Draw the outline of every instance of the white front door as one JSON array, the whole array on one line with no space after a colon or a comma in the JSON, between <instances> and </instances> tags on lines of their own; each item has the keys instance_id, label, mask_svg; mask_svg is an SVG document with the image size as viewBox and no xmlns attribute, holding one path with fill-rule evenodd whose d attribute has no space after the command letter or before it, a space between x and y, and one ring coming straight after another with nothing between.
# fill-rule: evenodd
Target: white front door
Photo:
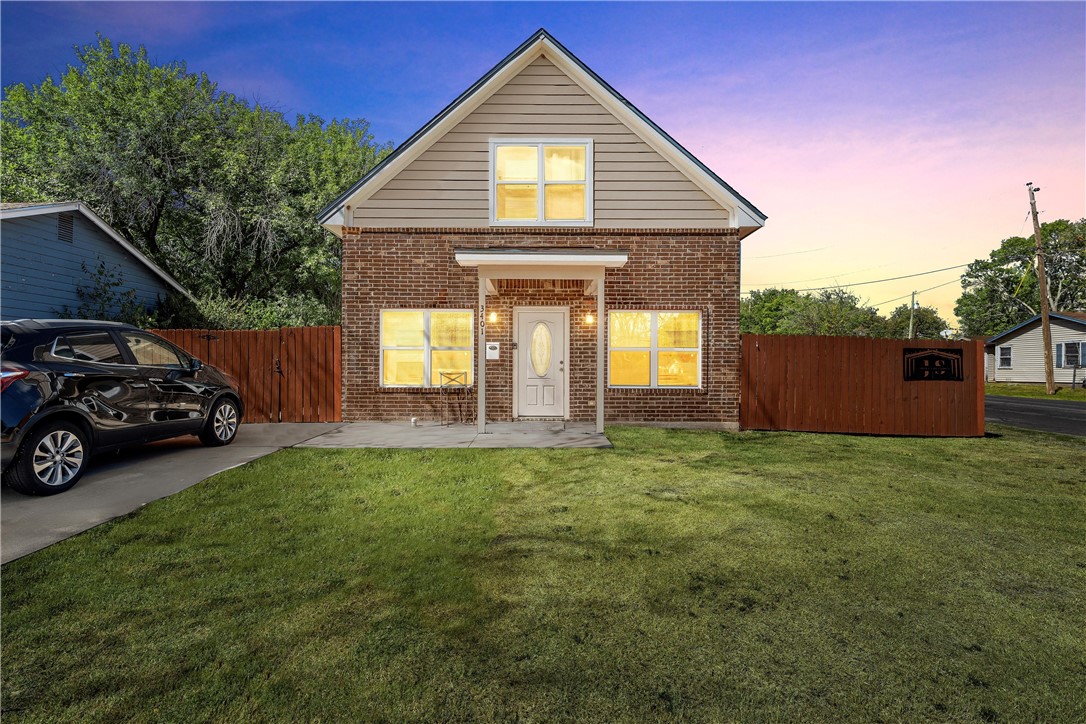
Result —
<instances>
[{"instance_id":1,"label":"white front door","mask_svg":"<svg viewBox=\"0 0 1086 724\"><path fill-rule=\"evenodd\" d=\"M516 417L533 417L562 418L566 416L567 394L568 308L552 308L528 309L520 308L515 310L517 347L514 369L514 383L516 387Z\"/></svg>"}]
</instances>

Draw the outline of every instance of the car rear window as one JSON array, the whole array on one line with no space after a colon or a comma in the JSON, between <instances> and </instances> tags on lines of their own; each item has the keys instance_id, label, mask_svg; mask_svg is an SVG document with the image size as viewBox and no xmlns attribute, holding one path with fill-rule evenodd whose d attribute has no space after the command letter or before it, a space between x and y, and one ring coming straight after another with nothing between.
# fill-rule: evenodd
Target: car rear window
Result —
<instances>
[{"instance_id":1,"label":"car rear window","mask_svg":"<svg viewBox=\"0 0 1086 724\"><path fill-rule=\"evenodd\" d=\"M106 332L86 332L88 333L69 334L57 339L53 351L53 356L77 361L116 364L124 364L125 362L121 352L111 335Z\"/></svg>"}]
</instances>

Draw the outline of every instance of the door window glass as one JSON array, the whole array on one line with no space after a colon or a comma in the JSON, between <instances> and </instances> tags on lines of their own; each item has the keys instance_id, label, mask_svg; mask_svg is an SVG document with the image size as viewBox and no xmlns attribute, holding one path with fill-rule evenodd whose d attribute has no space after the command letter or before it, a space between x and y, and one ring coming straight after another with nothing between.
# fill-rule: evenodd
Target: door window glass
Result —
<instances>
[{"instance_id":1,"label":"door window glass","mask_svg":"<svg viewBox=\"0 0 1086 724\"><path fill-rule=\"evenodd\" d=\"M182 370L185 366L175 350L159 340L144 335L128 332L121 332L122 337L135 357L137 364L144 366L166 367Z\"/></svg>"},{"instance_id":2,"label":"door window glass","mask_svg":"<svg viewBox=\"0 0 1086 724\"><path fill-rule=\"evenodd\" d=\"M93 362L113 364L124 364L124 359L118 346L108 332L90 332L78 334L70 334L56 344L54 348L54 356L85 362Z\"/></svg>"},{"instance_id":3,"label":"door window glass","mask_svg":"<svg viewBox=\"0 0 1086 724\"><path fill-rule=\"evenodd\" d=\"M538 322L532 333L530 343L530 355L533 368L537 377L545 377L550 369L552 352L552 339L550 331L545 323Z\"/></svg>"}]
</instances>

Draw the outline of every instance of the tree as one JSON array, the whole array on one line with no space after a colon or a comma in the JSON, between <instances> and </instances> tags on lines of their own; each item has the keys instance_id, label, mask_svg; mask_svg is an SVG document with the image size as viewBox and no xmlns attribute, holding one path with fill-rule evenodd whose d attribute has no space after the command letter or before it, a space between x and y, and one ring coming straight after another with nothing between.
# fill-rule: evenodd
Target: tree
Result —
<instances>
[{"instance_id":1,"label":"tree","mask_svg":"<svg viewBox=\"0 0 1086 724\"><path fill-rule=\"evenodd\" d=\"M979 259L970 264L962 279L963 292L956 303L955 312L961 323L963 333L968 336L989 336L1016 325L1039 313L1040 309L1039 287L1035 267L1035 239L1016 236L1004 239L987 259ZM1075 222L1060 220L1042 224L1041 229L1048 285L1050 309L1054 311L1086 311L1086 218Z\"/></svg>"},{"instance_id":2,"label":"tree","mask_svg":"<svg viewBox=\"0 0 1086 724\"><path fill-rule=\"evenodd\" d=\"M48 75L40 85L30 88L18 83L6 88L2 107L4 174L2 192L5 200L36 201L79 199L87 203L111 225L161 263L158 235L165 216L185 204L185 193L197 185L205 170L213 166L222 108L215 85L203 74L189 74L183 62L154 67L143 47L136 50L122 43L115 49L109 40L99 35L98 44L75 49L79 65L69 65L58 84Z\"/></svg>"},{"instance_id":3,"label":"tree","mask_svg":"<svg viewBox=\"0 0 1086 724\"><path fill-rule=\"evenodd\" d=\"M874 308L862 306L857 296L842 289L824 290L817 295L802 294L794 290L769 289L752 291L749 299L740 301L740 328L743 333L813 335L858 336L880 337L886 335L886 322Z\"/></svg>"},{"instance_id":4,"label":"tree","mask_svg":"<svg viewBox=\"0 0 1086 724\"><path fill-rule=\"evenodd\" d=\"M223 92L203 73L190 73L183 62L154 65L143 47L134 49L99 36L97 44L76 48L77 64L69 66L58 83L48 76L38 86L8 86L2 102L0 144L3 174L0 191L5 201L44 201L78 199L86 202L122 234L197 295L211 299L263 300L262 309L298 306L309 319L316 304L337 315L341 268L338 241L315 223L318 210L392 151L390 144L377 145L364 119L326 122L317 116L298 116L292 126L281 114Z\"/></svg>"},{"instance_id":5,"label":"tree","mask_svg":"<svg viewBox=\"0 0 1086 724\"><path fill-rule=\"evenodd\" d=\"M933 307L927 306L918 306L913 312L913 337L917 339L942 339L942 333L950 326L939 315L937 310ZM898 338L908 338L909 334L910 311L909 304L903 304L893 310L886 323L885 330L887 336Z\"/></svg>"},{"instance_id":6,"label":"tree","mask_svg":"<svg viewBox=\"0 0 1086 724\"><path fill-rule=\"evenodd\" d=\"M790 289L752 290L749 298L740 301L740 328L742 333L761 334L783 334L796 333L790 331L791 320L800 314L801 310L812 303L811 298Z\"/></svg>"}]
</instances>

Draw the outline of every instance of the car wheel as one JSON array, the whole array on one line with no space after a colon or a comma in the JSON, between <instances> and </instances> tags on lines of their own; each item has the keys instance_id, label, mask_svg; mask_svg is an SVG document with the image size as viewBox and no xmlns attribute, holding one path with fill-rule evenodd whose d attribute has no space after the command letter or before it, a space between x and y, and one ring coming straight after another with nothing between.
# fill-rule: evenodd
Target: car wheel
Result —
<instances>
[{"instance_id":1,"label":"car wheel","mask_svg":"<svg viewBox=\"0 0 1086 724\"><path fill-rule=\"evenodd\" d=\"M199 436L202 443L207 446L223 446L231 443L236 436L240 422L240 416L237 403L229 398L221 398L213 407Z\"/></svg>"},{"instance_id":2,"label":"car wheel","mask_svg":"<svg viewBox=\"0 0 1086 724\"><path fill-rule=\"evenodd\" d=\"M45 422L29 434L16 458L5 473L5 482L17 492L34 495L51 495L66 491L75 485L85 473L91 452L86 433L76 425L66 422Z\"/></svg>"}]
</instances>

